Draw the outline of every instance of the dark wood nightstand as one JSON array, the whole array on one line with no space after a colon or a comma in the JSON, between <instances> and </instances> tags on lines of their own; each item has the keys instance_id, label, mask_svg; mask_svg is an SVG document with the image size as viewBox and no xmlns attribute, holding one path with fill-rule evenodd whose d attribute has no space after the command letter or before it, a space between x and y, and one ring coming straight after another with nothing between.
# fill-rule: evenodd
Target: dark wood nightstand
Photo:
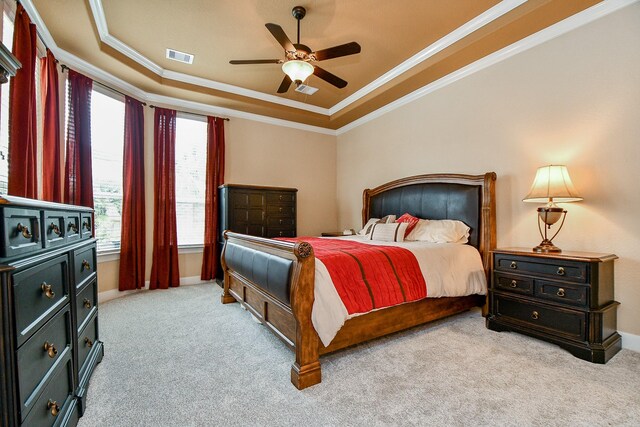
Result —
<instances>
[{"instance_id":1,"label":"dark wood nightstand","mask_svg":"<svg viewBox=\"0 0 640 427\"><path fill-rule=\"evenodd\" d=\"M582 252L566 252L551 254L540 254L524 248L505 248L493 250L493 273L489 292L490 298L489 314L486 320L487 328L497 331L515 331L559 345L578 358L597 363L605 363L621 349L621 338L616 329L616 311L619 303L614 300L614 261L617 255Z\"/></svg>"}]
</instances>

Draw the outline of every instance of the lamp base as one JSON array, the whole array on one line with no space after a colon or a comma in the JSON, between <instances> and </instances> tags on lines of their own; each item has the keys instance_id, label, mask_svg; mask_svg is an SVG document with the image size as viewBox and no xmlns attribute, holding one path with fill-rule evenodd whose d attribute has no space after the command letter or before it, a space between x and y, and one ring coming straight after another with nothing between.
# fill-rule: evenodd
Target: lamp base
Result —
<instances>
[{"instance_id":1,"label":"lamp base","mask_svg":"<svg viewBox=\"0 0 640 427\"><path fill-rule=\"evenodd\" d=\"M539 245L533 248L534 253L535 252L542 253L558 253L562 251L561 249L556 246L549 240L548 239L544 239Z\"/></svg>"}]
</instances>

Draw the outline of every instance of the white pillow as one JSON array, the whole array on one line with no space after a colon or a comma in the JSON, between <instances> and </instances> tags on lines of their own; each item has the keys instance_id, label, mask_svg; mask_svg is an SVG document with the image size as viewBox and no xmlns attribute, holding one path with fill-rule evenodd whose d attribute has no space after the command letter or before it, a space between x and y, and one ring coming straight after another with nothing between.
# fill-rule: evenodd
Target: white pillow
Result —
<instances>
[{"instance_id":1,"label":"white pillow","mask_svg":"<svg viewBox=\"0 0 640 427\"><path fill-rule=\"evenodd\" d=\"M382 224L378 223L374 224L372 230L370 234L370 240L383 241L396 242L400 242L404 241L404 237L408 223L397 223L384 223Z\"/></svg>"},{"instance_id":2,"label":"white pillow","mask_svg":"<svg viewBox=\"0 0 640 427\"><path fill-rule=\"evenodd\" d=\"M388 215L380 219L378 218L370 218L361 231L356 234L361 235L368 235L372 230L374 224L379 223L383 224L388 223L393 223L396 219L396 215Z\"/></svg>"},{"instance_id":3,"label":"white pillow","mask_svg":"<svg viewBox=\"0 0 640 427\"><path fill-rule=\"evenodd\" d=\"M429 221L424 219L419 219L418 223L416 225L410 233L406 236L405 240L408 241L413 241L420 240L416 237L419 237L420 229L425 226L426 226Z\"/></svg>"},{"instance_id":4,"label":"white pillow","mask_svg":"<svg viewBox=\"0 0 640 427\"><path fill-rule=\"evenodd\" d=\"M424 241L436 243L467 243L468 241L470 228L462 222L457 220L424 220L424 222L419 222L408 238L419 241Z\"/></svg>"}]
</instances>

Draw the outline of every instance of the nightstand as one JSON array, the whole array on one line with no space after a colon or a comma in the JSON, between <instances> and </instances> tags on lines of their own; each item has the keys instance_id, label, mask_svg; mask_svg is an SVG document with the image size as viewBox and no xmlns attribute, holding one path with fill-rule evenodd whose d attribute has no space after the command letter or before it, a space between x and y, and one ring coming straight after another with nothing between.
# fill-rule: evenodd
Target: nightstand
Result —
<instances>
[{"instance_id":1,"label":"nightstand","mask_svg":"<svg viewBox=\"0 0 640 427\"><path fill-rule=\"evenodd\" d=\"M505 248L493 250L493 271L489 295L490 307L486 322L487 328L497 331L512 331L521 333L559 345L577 357L595 363L605 363L621 349L621 338L616 329L616 311L619 303L614 300L614 261L618 256L610 254L564 251L560 253L540 254L524 248Z\"/></svg>"}]
</instances>

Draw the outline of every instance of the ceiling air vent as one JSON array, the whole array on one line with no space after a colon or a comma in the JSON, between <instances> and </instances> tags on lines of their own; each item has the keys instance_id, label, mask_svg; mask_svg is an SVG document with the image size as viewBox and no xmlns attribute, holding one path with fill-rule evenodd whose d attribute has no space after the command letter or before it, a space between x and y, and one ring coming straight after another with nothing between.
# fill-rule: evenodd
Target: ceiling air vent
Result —
<instances>
[{"instance_id":1,"label":"ceiling air vent","mask_svg":"<svg viewBox=\"0 0 640 427\"><path fill-rule=\"evenodd\" d=\"M312 95L319 89L304 84L300 84L296 87L295 91L308 95Z\"/></svg>"},{"instance_id":2,"label":"ceiling air vent","mask_svg":"<svg viewBox=\"0 0 640 427\"><path fill-rule=\"evenodd\" d=\"M166 58L180 62L188 64L192 64L193 63L194 55L178 51L168 48L166 51Z\"/></svg>"}]
</instances>

